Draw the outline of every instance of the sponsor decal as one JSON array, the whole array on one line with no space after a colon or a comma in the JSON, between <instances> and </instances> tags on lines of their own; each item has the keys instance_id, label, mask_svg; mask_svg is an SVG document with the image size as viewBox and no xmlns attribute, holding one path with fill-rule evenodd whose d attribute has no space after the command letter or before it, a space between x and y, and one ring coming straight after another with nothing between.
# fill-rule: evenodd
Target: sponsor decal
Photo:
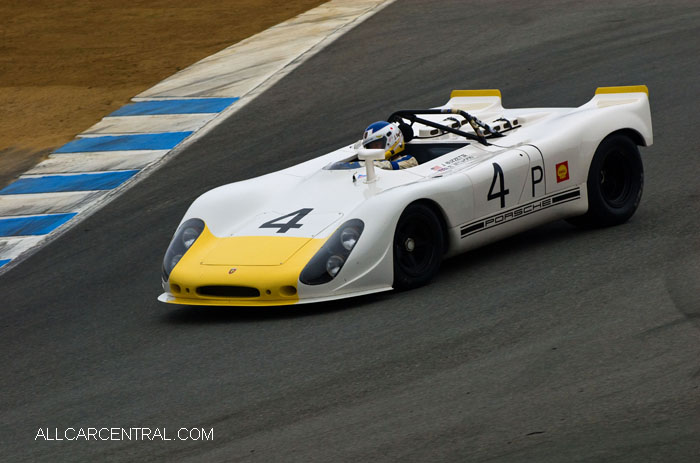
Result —
<instances>
[{"instance_id":1,"label":"sponsor decal","mask_svg":"<svg viewBox=\"0 0 700 463\"><path fill-rule=\"evenodd\" d=\"M229 275L235 273L237 269L238 268L230 268L230 270L228 272Z\"/></svg>"},{"instance_id":2,"label":"sponsor decal","mask_svg":"<svg viewBox=\"0 0 700 463\"><path fill-rule=\"evenodd\" d=\"M556 167L557 183L559 183L570 179L569 174L568 161L564 161L564 162L556 164Z\"/></svg>"},{"instance_id":3,"label":"sponsor decal","mask_svg":"<svg viewBox=\"0 0 700 463\"><path fill-rule=\"evenodd\" d=\"M431 170L435 171L439 173L447 171L455 168L464 166L475 160L475 156L470 154L460 154L454 158L450 159L432 167Z\"/></svg>"}]
</instances>

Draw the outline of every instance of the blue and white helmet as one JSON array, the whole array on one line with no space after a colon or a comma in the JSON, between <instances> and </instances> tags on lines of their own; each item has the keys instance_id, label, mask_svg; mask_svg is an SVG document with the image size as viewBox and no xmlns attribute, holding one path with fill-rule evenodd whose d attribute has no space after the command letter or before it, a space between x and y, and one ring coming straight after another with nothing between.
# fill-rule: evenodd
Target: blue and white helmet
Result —
<instances>
[{"instance_id":1,"label":"blue and white helmet","mask_svg":"<svg viewBox=\"0 0 700 463\"><path fill-rule=\"evenodd\" d=\"M363 135L362 144L363 148L368 149L385 149L385 158L388 160L404 149L404 138L402 133L397 124L389 123L385 121L379 121L373 123L366 128Z\"/></svg>"}]
</instances>

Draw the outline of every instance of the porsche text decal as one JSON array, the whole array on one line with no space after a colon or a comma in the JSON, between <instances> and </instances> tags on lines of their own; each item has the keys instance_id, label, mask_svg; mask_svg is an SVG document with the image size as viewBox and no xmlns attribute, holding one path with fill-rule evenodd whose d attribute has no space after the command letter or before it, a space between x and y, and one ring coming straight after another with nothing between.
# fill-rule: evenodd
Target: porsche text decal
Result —
<instances>
[{"instance_id":1,"label":"porsche text decal","mask_svg":"<svg viewBox=\"0 0 700 463\"><path fill-rule=\"evenodd\" d=\"M579 199L581 196L580 187L556 193L543 198L488 217L465 225L460 228L462 238L499 225L550 207Z\"/></svg>"}]
</instances>

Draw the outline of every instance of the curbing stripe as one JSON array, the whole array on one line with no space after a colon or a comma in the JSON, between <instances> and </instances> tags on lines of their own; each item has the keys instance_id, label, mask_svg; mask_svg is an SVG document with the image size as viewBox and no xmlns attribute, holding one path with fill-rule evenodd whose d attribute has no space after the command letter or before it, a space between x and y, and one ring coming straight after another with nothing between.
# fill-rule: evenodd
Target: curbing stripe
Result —
<instances>
[{"instance_id":1,"label":"curbing stripe","mask_svg":"<svg viewBox=\"0 0 700 463\"><path fill-rule=\"evenodd\" d=\"M28 250L36 247L40 243L46 239L46 237L52 235L39 235L37 236L0 237L0 260L10 260L13 266L16 263L19 257ZM59 227L65 230L68 226ZM34 215L45 215L43 214L31 214Z\"/></svg>"},{"instance_id":2,"label":"curbing stripe","mask_svg":"<svg viewBox=\"0 0 700 463\"><path fill-rule=\"evenodd\" d=\"M108 171L120 171L141 169L152 163L157 161L167 154L169 150L153 150L151 151L123 151L55 154L49 156L47 160L43 161L27 172L25 175L40 175L82 173Z\"/></svg>"},{"instance_id":3,"label":"curbing stripe","mask_svg":"<svg viewBox=\"0 0 700 463\"><path fill-rule=\"evenodd\" d=\"M58 175L35 177L27 177L21 178L0 191L0 195L29 194L43 193L66 192L108 190L115 188L136 174L139 170L130 170L128 171L104 172L87 174L67 175Z\"/></svg>"},{"instance_id":4,"label":"curbing stripe","mask_svg":"<svg viewBox=\"0 0 700 463\"><path fill-rule=\"evenodd\" d=\"M181 114L218 113L222 111L231 104L238 100L238 98L207 98L203 99L156 100L130 103L112 113L106 117L127 116L152 115Z\"/></svg>"},{"instance_id":5,"label":"curbing stripe","mask_svg":"<svg viewBox=\"0 0 700 463\"><path fill-rule=\"evenodd\" d=\"M67 213L65 214L58 214L42 216L33 216L10 218L4 218L0 219L0 237L25 236L46 235L67 222L74 217L78 213Z\"/></svg>"},{"instance_id":6,"label":"curbing stripe","mask_svg":"<svg viewBox=\"0 0 700 463\"><path fill-rule=\"evenodd\" d=\"M218 115L220 113L197 113L195 114L140 115L106 117L78 136L81 138L91 138L99 136L110 136L140 134L151 134L158 133L196 131L202 127Z\"/></svg>"},{"instance_id":7,"label":"curbing stripe","mask_svg":"<svg viewBox=\"0 0 700 463\"><path fill-rule=\"evenodd\" d=\"M119 136L103 136L77 139L68 143L54 152L56 153L70 153L83 152L106 151L143 150L157 150L172 149L194 132L188 131L186 132L174 132L151 134L123 135Z\"/></svg>"},{"instance_id":8,"label":"curbing stripe","mask_svg":"<svg viewBox=\"0 0 700 463\"><path fill-rule=\"evenodd\" d=\"M52 193L32 194L0 195L0 217L10 217L44 215L62 213L80 212L112 190L103 190L101 191L63 192ZM3 258L2 247L0 244L0 258Z\"/></svg>"}]
</instances>

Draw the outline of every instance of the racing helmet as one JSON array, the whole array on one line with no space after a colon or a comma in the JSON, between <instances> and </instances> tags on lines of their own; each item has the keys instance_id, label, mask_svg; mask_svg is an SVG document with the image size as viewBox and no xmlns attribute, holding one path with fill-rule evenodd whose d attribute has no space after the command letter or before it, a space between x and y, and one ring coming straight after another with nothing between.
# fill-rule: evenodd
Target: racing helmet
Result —
<instances>
[{"instance_id":1,"label":"racing helmet","mask_svg":"<svg viewBox=\"0 0 700 463\"><path fill-rule=\"evenodd\" d=\"M366 128L363 135L362 144L363 148L368 149L385 149L385 159L390 159L405 148L404 139L403 135L398 125L384 121L379 121L373 123Z\"/></svg>"}]
</instances>

